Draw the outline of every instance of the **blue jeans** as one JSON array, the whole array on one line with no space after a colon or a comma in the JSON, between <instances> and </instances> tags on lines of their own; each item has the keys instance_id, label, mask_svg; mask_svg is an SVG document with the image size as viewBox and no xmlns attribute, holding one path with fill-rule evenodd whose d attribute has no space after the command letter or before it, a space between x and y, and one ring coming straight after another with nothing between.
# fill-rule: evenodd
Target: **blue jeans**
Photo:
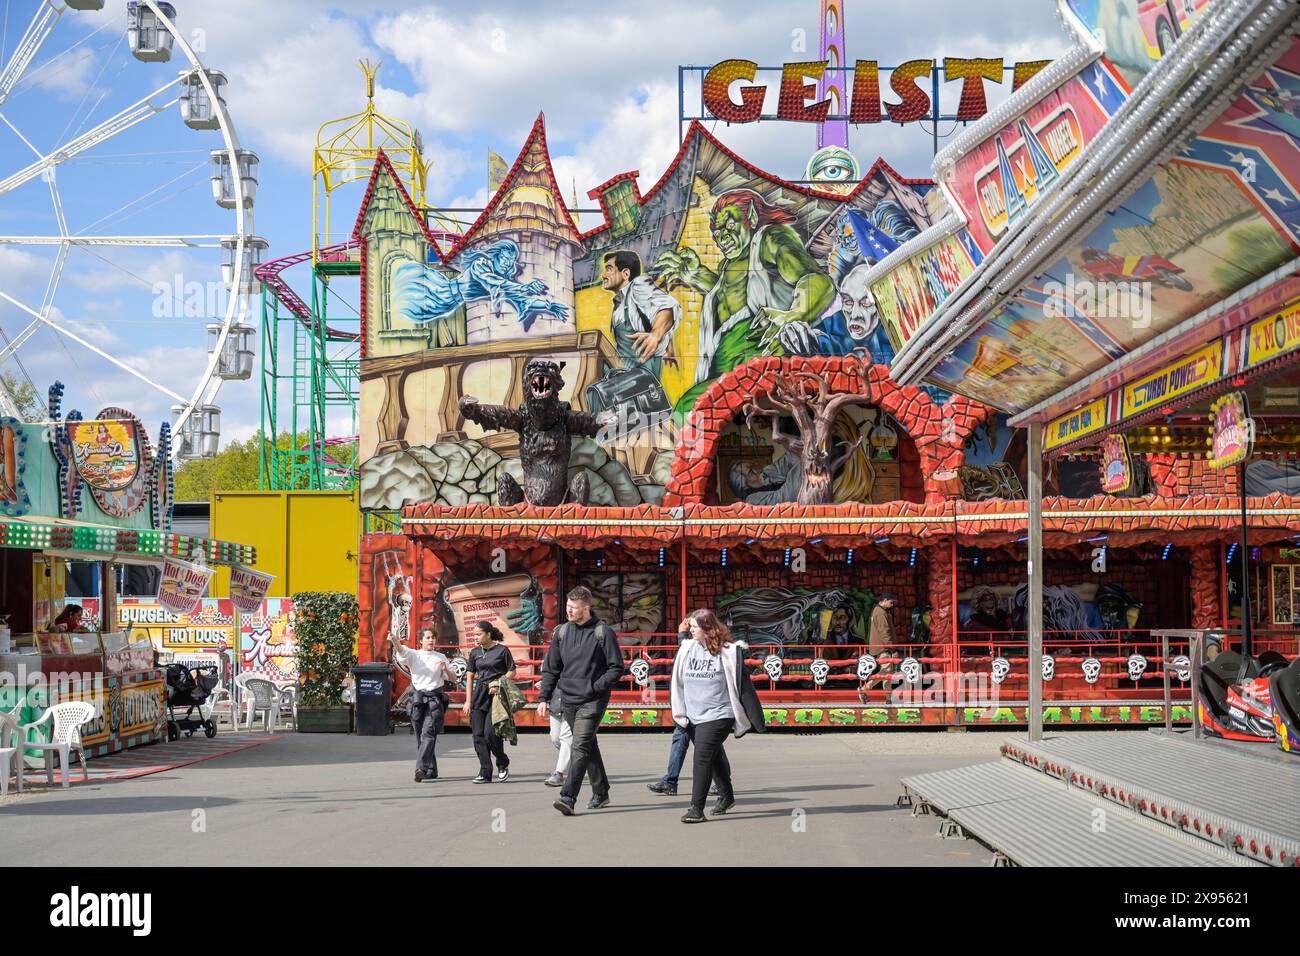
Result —
<instances>
[{"instance_id":1,"label":"blue jeans","mask_svg":"<svg viewBox=\"0 0 1300 956\"><path fill-rule=\"evenodd\" d=\"M672 738L670 754L667 770L660 783L677 788L679 778L690 744L689 730L676 725ZM719 762L725 769L724 773L725 777L730 778L730 766L724 751L719 751Z\"/></svg>"}]
</instances>

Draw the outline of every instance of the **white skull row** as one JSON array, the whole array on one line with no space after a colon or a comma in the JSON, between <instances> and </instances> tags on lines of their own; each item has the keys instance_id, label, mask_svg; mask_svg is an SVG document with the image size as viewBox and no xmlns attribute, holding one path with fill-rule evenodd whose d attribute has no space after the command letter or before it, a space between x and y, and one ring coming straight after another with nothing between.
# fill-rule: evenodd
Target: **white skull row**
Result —
<instances>
[{"instance_id":1,"label":"white skull row","mask_svg":"<svg viewBox=\"0 0 1300 956\"><path fill-rule=\"evenodd\" d=\"M1131 680L1136 681L1140 678L1147 668L1147 659L1142 655L1135 653L1130 655L1127 661L1127 666L1128 674Z\"/></svg>"},{"instance_id":2,"label":"white skull row","mask_svg":"<svg viewBox=\"0 0 1300 956\"><path fill-rule=\"evenodd\" d=\"M458 682L463 681L468 669L467 661L464 657L456 656L450 663L452 671L455 675Z\"/></svg>"},{"instance_id":3,"label":"white skull row","mask_svg":"<svg viewBox=\"0 0 1300 956\"><path fill-rule=\"evenodd\" d=\"M1179 681L1186 682L1190 680L1191 676L1191 664L1189 658L1185 655L1176 655L1169 662L1174 671L1176 677Z\"/></svg>"},{"instance_id":4,"label":"white skull row","mask_svg":"<svg viewBox=\"0 0 1300 956\"><path fill-rule=\"evenodd\" d=\"M781 658L773 653L764 658L762 665L770 680L775 682L780 680L783 669L783 662Z\"/></svg>"},{"instance_id":5,"label":"white skull row","mask_svg":"<svg viewBox=\"0 0 1300 956\"><path fill-rule=\"evenodd\" d=\"M866 682L880 668L877 660L872 654L864 654L858 657L857 668L857 678L861 681Z\"/></svg>"},{"instance_id":6,"label":"white skull row","mask_svg":"<svg viewBox=\"0 0 1300 956\"><path fill-rule=\"evenodd\" d=\"M811 663L810 668L814 681L817 686L821 686L825 684L829 673L830 667L828 661L822 658L816 658Z\"/></svg>"},{"instance_id":7,"label":"white skull row","mask_svg":"<svg viewBox=\"0 0 1300 956\"><path fill-rule=\"evenodd\" d=\"M648 661L643 658L636 658L631 663L629 668L637 686L646 687L649 682L649 676L650 666Z\"/></svg>"}]
</instances>

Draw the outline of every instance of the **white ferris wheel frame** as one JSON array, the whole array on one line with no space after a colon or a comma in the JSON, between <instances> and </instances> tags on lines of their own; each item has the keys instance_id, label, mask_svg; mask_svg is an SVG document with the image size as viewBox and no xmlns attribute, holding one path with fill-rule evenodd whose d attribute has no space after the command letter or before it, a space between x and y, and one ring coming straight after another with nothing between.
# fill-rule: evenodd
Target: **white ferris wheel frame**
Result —
<instances>
[{"instance_id":1,"label":"white ferris wheel frame","mask_svg":"<svg viewBox=\"0 0 1300 956\"><path fill-rule=\"evenodd\" d=\"M249 297L242 280L249 252L247 240L252 236L252 210L245 205L245 192L238 160L240 146L234 125L204 66L170 17L163 14L156 0L139 0L139 6L149 9L169 33L189 63L191 69L91 129L50 152L42 154L0 111L0 121L34 153L37 160L0 182L0 196L40 175L48 183L60 235L0 237L0 244L59 246L54 265L39 312L0 290L0 298L31 316L32 321L0 350L0 362L17 356L18 350L42 325L70 339L178 402L183 408L173 425L172 458L178 454L184 427L199 407L214 403L223 381L216 371L232 326L247 317ZM49 314L72 246L217 247L233 237L234 242L226 309L202 375L188 399L161 384L52 319ZM155 236L69 236L55 175L58 165L177 104L179 96L159 105L153 102L190 75L197 75L216 117L231 175L236 223L235 235ZM0 70L0 108L68 6L52 0L43 0L10 59ZM21 418L9 391L0 382L0 412Z\"/></svg>"}]
</instances>

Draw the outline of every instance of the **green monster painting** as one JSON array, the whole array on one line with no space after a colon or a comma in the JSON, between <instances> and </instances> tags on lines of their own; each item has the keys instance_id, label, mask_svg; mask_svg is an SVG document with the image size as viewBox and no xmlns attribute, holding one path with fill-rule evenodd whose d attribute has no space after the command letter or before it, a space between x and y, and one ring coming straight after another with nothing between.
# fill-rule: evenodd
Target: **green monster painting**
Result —
<instances>
[{"instance_id":1,"label":"green monster painting","mask_svg":"<svg viewBox=\"0 0 1300 956\"><path fill-rule=\"evenodd\" d=\"M699 353L694 386L681 395L673 415L680 425L711 381L758 355L783 355L776 338L782 327L792 321L814 323L831 303L835 290L831 280L804 247L789 212L767 203L757 192L745 188L728 191L718 198L711 212L711 234L724 259L718 274L701 264L698 254L691 247L663 253L657 260L655 274L668 283L683 283L704 295L699 332Z\"/></svg>"}]
</instances>

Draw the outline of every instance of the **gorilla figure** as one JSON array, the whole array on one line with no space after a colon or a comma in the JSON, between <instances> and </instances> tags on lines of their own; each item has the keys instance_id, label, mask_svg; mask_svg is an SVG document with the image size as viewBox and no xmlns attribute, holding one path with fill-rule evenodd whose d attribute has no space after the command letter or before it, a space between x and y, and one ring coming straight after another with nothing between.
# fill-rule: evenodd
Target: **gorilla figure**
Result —
<instances>
[{"instance_id":1,"label":"gorilla figure","mask_svg":"<svg viewBox=\"0 0 1300 956\"><path fill-rule=\"evenodd\" d=\"M564 383L560 373L564 363L535 359L528 362L524 371L524 404L517 409L501 405L482 405L472 396L463 396L458 405L465 418L492 430L515 430L520 436L521 461L525 479L523 489L510 474L502 473L498 478L497 500L500 505L518 504L526 499L532 505L553 507L567 501L587 505L591 487L585 473L578 473L570 483L568 475L572 435L595 437L603 427L615 420L609 412L597 415L572 410L568 402L559 401L558 394Z\"/></svg>"}]
</instances>

